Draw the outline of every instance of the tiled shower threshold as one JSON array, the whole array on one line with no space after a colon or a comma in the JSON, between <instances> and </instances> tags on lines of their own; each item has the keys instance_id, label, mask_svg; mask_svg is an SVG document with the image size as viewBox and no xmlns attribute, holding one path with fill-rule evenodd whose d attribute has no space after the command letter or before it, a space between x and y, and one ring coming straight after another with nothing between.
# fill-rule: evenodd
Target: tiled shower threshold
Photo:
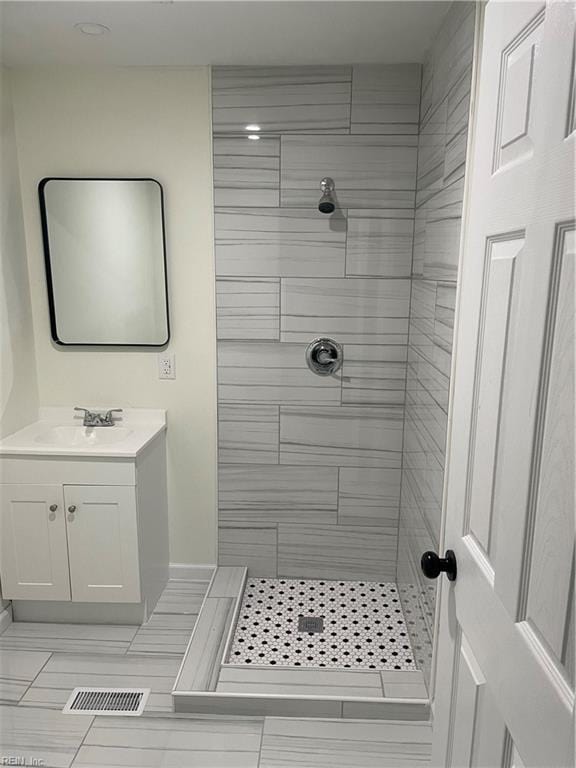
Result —
<instances>
[{"instance_id":1,"label":"tiled shower threshold","mask_svg":"<svg viewBox=\"0 0 576 768\"><path fill-rule=\"evenodd\" d=\"M394 602L393 585L357 583L364 596L358 595L360 616L364 619L367 611L374 611L374 619L382 620L388 615L381 635L386 635L378 654L370 655L366 632L353 660L344 655L345 646L342 632L328 661L322 661L320 636L299 633L305 644L315 648L301 663L293 648L287 653L281 653L279 641L290 642L286 634L298 617L312 611L317 614L318 598L314 604L298 593L322 588L326 595L337 595L344 603L340 607L351 620L352 594L344 582L319 582L288 580L248 580L246 567L222 567L216 569L205 598L176 680L172 694L175 711L182 712L233 715L260 715L401 720L427 720L429 716L429 700L421 671L409 668L413 663L408 641L398 656L391 656L391 631L386 629L394 619L403 631L401 609ZM259 654L267 645L261 633L252 631L259 598L269 605L273 588L293 597L296 615L291 619L282 598L276 599L280 627L275 627L277 652ZM249 654L242 653L238 664L236 650L252 636ZM325 620L329 631L330 609L326 603Z\"/></svg>"}]
</instances>

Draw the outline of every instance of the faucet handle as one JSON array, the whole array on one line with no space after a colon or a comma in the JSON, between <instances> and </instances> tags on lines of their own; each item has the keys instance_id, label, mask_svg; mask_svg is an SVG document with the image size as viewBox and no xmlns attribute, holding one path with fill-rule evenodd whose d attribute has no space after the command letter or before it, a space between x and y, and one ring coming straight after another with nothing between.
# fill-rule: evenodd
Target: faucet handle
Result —
<instances>
[{"instance_id":1,"label":"faucet handle","mask_svg":"<svg viewBox=\"0 0 576 768\"><path fill-rule=\"evenodd\" d=\"M113 414L116 413L122 413L124 409L120 408L116 408L112 409L108 409L105 415L105 420L108 422L113 423Z\"/></svg>"},{"instance_id":2,"label":"faucet handle","mask_svg":"<svg viewBox=\"0 0 576 768\"><path fill-rule=\"evenodd\" d=\"M83 412L85 417L92 412L89 411L91 410L81 407L74 407L74 411L79 411Z\"/></svg>"}]
</instances>

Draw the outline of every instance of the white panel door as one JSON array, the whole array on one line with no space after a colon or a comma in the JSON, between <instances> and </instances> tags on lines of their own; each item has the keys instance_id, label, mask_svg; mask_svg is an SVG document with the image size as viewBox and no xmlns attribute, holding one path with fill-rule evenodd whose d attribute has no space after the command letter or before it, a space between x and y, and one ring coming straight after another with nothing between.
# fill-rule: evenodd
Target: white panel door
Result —
<instances>
[{"instance_id":1,"label":"white panel door","mask_svg":"<svg viewBox=\"0 0 576 768\"><path fill-rule=\"evenodd\" d=\"M26 485L2 485L0 489L0 571L3 598L14 599L51 600L70 601L70 588L67 545L62 486Z\"/></svg>"},{"instance_id":2,"label":"white panel door","mask_svg":"<svg viewBox=\"0 0 576 768\"><path fill-rule=\"evenodd\" d=\"M70 567L70 575L73 601L86 602L140 602L137 514L134 488L121 486L64 486Z\"/></svg>"},{"instance_id":3,"label":"white panel door","mask_svg":"<svg viewBox=\"0 0 576 768\"><path fill-rule=\"evenodd\" d=\"M445 547L456 551L458 580L442 583L435 681L433 763L438 766L554 768L574 765L574 544L575 538L574 413L574 227L574 54L575 8L573 3L489 2L486 7L479 59L461 265L446 488Z\"/></svg>"}]
</instances>

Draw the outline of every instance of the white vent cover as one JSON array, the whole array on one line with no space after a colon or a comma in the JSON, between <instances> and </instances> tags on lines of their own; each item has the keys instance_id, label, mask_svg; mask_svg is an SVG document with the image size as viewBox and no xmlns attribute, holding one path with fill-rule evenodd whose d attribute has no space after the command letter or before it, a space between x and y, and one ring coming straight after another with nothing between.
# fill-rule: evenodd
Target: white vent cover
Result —
<instances>
[{"instance_id":1,"label":"white vent cover","mask_svg":"<svg viewBox=\"0 0 576 768\"><path fill-rule=\"evenodd\" d=\"M150 693L150 688L100 688L78 687L73 690L62 712L68 714L118 715L125 716L138 716L142 714Z\"/></svg>"}]
</instances>

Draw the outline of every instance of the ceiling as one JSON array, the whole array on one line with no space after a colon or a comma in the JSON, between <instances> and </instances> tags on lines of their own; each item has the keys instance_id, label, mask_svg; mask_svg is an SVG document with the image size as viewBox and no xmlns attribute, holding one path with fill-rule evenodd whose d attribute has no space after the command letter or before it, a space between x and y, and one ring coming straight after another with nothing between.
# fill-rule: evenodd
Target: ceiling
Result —
<instances>
[{"instance_id":1,"label":"ceiling","mask_svg":"<svg viewBox=\"0 0 576 768\"><path fill-rule=\"evenodd\" d=\"M446 2L407 0L397 2L325 0L310 2L297 0L273 2L266 0L248 2L223 0L162 2L150 0L76 2L72 0L62 2L18 0L0 3L2 34L1 59L7 66L99 66L103 65L140 66L185 66L203 64L313 64L418 62L422 60L450 4ZM94 22L110 27L110 33L99 36L83 35L73 27L79 22Z\"/></svg>"}]
</instances>

